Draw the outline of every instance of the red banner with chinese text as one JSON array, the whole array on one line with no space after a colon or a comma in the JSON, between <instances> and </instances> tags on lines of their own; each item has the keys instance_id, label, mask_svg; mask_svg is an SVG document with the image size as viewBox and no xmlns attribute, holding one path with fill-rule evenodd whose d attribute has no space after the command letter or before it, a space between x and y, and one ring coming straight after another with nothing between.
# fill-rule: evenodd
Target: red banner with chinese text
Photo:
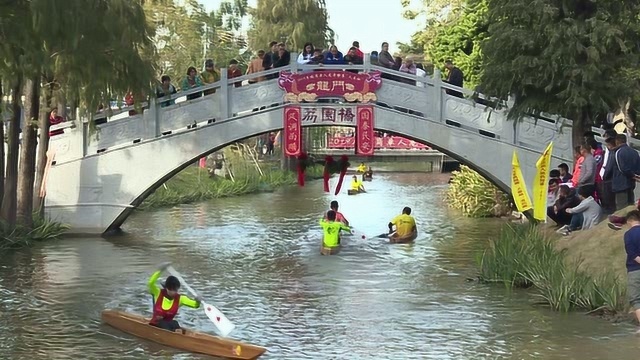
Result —
<instances>
[{"instance_id":1,"label":"red banner with chinese text","mask_svg":"<svg viewBox=\"0 0 640 360\"><path fill-rule=\"evenodd\" d=\"M377 136L376 135L374 149L395 150L430 150L429 146L425 145L403 137L395 136L387 136L383 137ZM327 149L355 149L355 136L329 136L327 139Z\"/></svg>"},{"instance_id":2,"label":"red banner with chinese text","mask_svg":"<svg viewBox=\"0 0 640 360\"><path fill-rule=\"evenodd\" d=\"M356 136L356 154L361 155L370 156L374 154L375 141L374 134L374 115L372 106L357 106L357 113Z\"/></svg>"},{"instance_id":3,"label":"red banner with chinese text","mask_svg":"<svg viewBox=\"0 0 640 360\"><path fill-rule=\"evenodd\" d=\"M297 156L301 154L301 135L302 137L301 128L301 108L297 106L286 106L284 110L283 140L283 144L285 156Z\"/></svg>"}]
</instances>

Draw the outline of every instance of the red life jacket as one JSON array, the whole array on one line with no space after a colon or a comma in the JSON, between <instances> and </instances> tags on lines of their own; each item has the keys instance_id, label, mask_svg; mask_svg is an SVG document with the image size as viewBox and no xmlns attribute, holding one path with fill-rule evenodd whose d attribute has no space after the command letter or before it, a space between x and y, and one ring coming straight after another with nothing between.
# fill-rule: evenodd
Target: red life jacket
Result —
<instances>
[{"instance_id":1,"label":"red life jacket","mask_svg":"<svg viewBox=\"0 0 640 360\"><path fill-rule=\"evenodd\" d=\"M166 289L162 289L159 294L155 302L153 309L153 315L150 324L157 325L158 322L157 317L162 317L163 320L167 321L171 321L176 315L178 311L180 300L180 294L175 294L171 308L165 311L162 306L164 298L167 296Z\"/></svg>"}]
</instances>

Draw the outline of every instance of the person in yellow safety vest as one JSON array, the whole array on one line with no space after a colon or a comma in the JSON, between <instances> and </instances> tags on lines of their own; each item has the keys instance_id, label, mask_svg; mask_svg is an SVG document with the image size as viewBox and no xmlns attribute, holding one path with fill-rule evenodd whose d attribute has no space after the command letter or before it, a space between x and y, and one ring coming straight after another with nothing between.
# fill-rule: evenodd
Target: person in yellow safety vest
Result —
<instances>
[{"instance_id":1,"label":"person in yellow safety vest","mask_svg":"<svg viewBox=\"0 0 640 360\"><path fill-rule=\"evenodd\" d=\"M403 237L411 234L417 231L415 220L411 215L411 208L405 207L402 212L402 214L395 217L391 221L388 225L390 234L394 232L393 228L395 225L395 231L399 237Z\"/></svg>"},{"instance_id":2,"label":"person in yellow safety vest","mask_svg":"<svg viewBox=\"0 0 640 360\"><path fill-rule=\"evenodd\" d=\"M179 293L180 283L178 279L173 276L169 276L163 284L163 289L159 288L156 283L162 273L171 263L163 263L157 271L152 274L148 282L148 289L153 298L153 315L150 322L151 325L173 332L181 330L179 323L173 319L177 314L180 305L184 305L193 308L199 308L202 300L198 298L193 299Z\"/></svg>"},{"instance_id":3,"label":"person in yellow safety vest","mask_svg":"<svg viewBox=\"0 0 640 360\"><path fill-rule=\"evenodd\" d=\"M358 166L356 171L359 173L364 173L367 169L363 161L359 166Z\"/></svg>"},{"instance_id":4,"label":"person in yellow safety vest","mask_svg":"<svg viewBox=\"0 0 640 360\"><path fill-rule=\"evenodd\" d=\"M323 246L328 248L332 248L336 247L340 245L340 233L342 230L351 232L351 229L340 221L336 221L336 211L329 210L326 215L326 221L324 218L320 220L320 224L324 230L323 241Z\"/></svg>"},{"instance_id":5,"label":"person in yellow safety vest","mask_svg":"<svg viewBox=\"0 0 640 360\"><path fill-rule=\"evenodd\" d=\"M356 175L354 175L352 179L351 186L351 190L358 191L365 191L365 189L361 181L359 180L358 179Z\"/></svg>"}]
</instances>

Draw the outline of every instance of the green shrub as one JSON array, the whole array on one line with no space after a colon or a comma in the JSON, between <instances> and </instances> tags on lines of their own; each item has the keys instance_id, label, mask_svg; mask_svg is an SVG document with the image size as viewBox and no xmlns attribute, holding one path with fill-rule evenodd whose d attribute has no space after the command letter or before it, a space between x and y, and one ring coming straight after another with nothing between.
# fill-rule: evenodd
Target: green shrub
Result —
<instances>
[{"instance_id":1,"label":"green shrub","mask_svg":"<svg viewBox=\"0 0 640 360\"><path fill-rule=\"evenodd\" d=\"M453 172L450 184L446 194L446 200L449 206L461 211L463 215L474 218L498 216L503 216L511 213L510 197L482 176L467 166L462 165L459 171Z\"/></svg>"}]
</instances>

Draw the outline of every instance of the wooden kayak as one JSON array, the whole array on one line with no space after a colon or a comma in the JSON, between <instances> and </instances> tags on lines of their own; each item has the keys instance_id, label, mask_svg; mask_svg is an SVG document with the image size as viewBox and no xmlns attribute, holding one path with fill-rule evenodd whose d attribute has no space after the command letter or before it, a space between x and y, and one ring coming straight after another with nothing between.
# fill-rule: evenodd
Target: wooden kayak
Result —
<instances>
[{"instance_id":1,"label":"wooden kayak","mask_svg":"<svg viewBox=\"0 0 640 360\"><path fill-rule=\"evenodd\" d=\"M362 191L350 189L348 189L348 195L356 195L362 192Z\"/></svg>"},{"instance_id":2,"label":"wooden kayak","mask_svg":"<svg viewBox=\"0 0 640 360\"><path fill-rule=\"evenodd\" d=\"M203 354L230 359L257 359L267 350L261 347L252 345L229 339L222 338L204 333L184 329L184 334L180 332L172 332L149 325L149 321L141 316L115 310L104 310L102 313L102 320L111 326L121 331L156 343L190 352Z\"/></svg>"},{"instance_id":3,"label":"wooden kayak","mask_svg":"<svg viewBox=\"0 0 640 360\"><path fill-rule=\"evenodd\" d=\"M417 232L413 232L409 234L402 237L398 236L397 233L393 233L395 234L389 236L390 243L409 243L414 241L417 237Z\"/></svg>"},{"instance_id":4,"label":"wooden kayak","mask_svg":"<svg viewBox=\"0 0 640 360\"><path fill-rule=\"evenodd\" d=\"M363 176L362 180L365 181L371 182L372 181L372 177L367 177Z\"/></svg>"}]
</instances>

